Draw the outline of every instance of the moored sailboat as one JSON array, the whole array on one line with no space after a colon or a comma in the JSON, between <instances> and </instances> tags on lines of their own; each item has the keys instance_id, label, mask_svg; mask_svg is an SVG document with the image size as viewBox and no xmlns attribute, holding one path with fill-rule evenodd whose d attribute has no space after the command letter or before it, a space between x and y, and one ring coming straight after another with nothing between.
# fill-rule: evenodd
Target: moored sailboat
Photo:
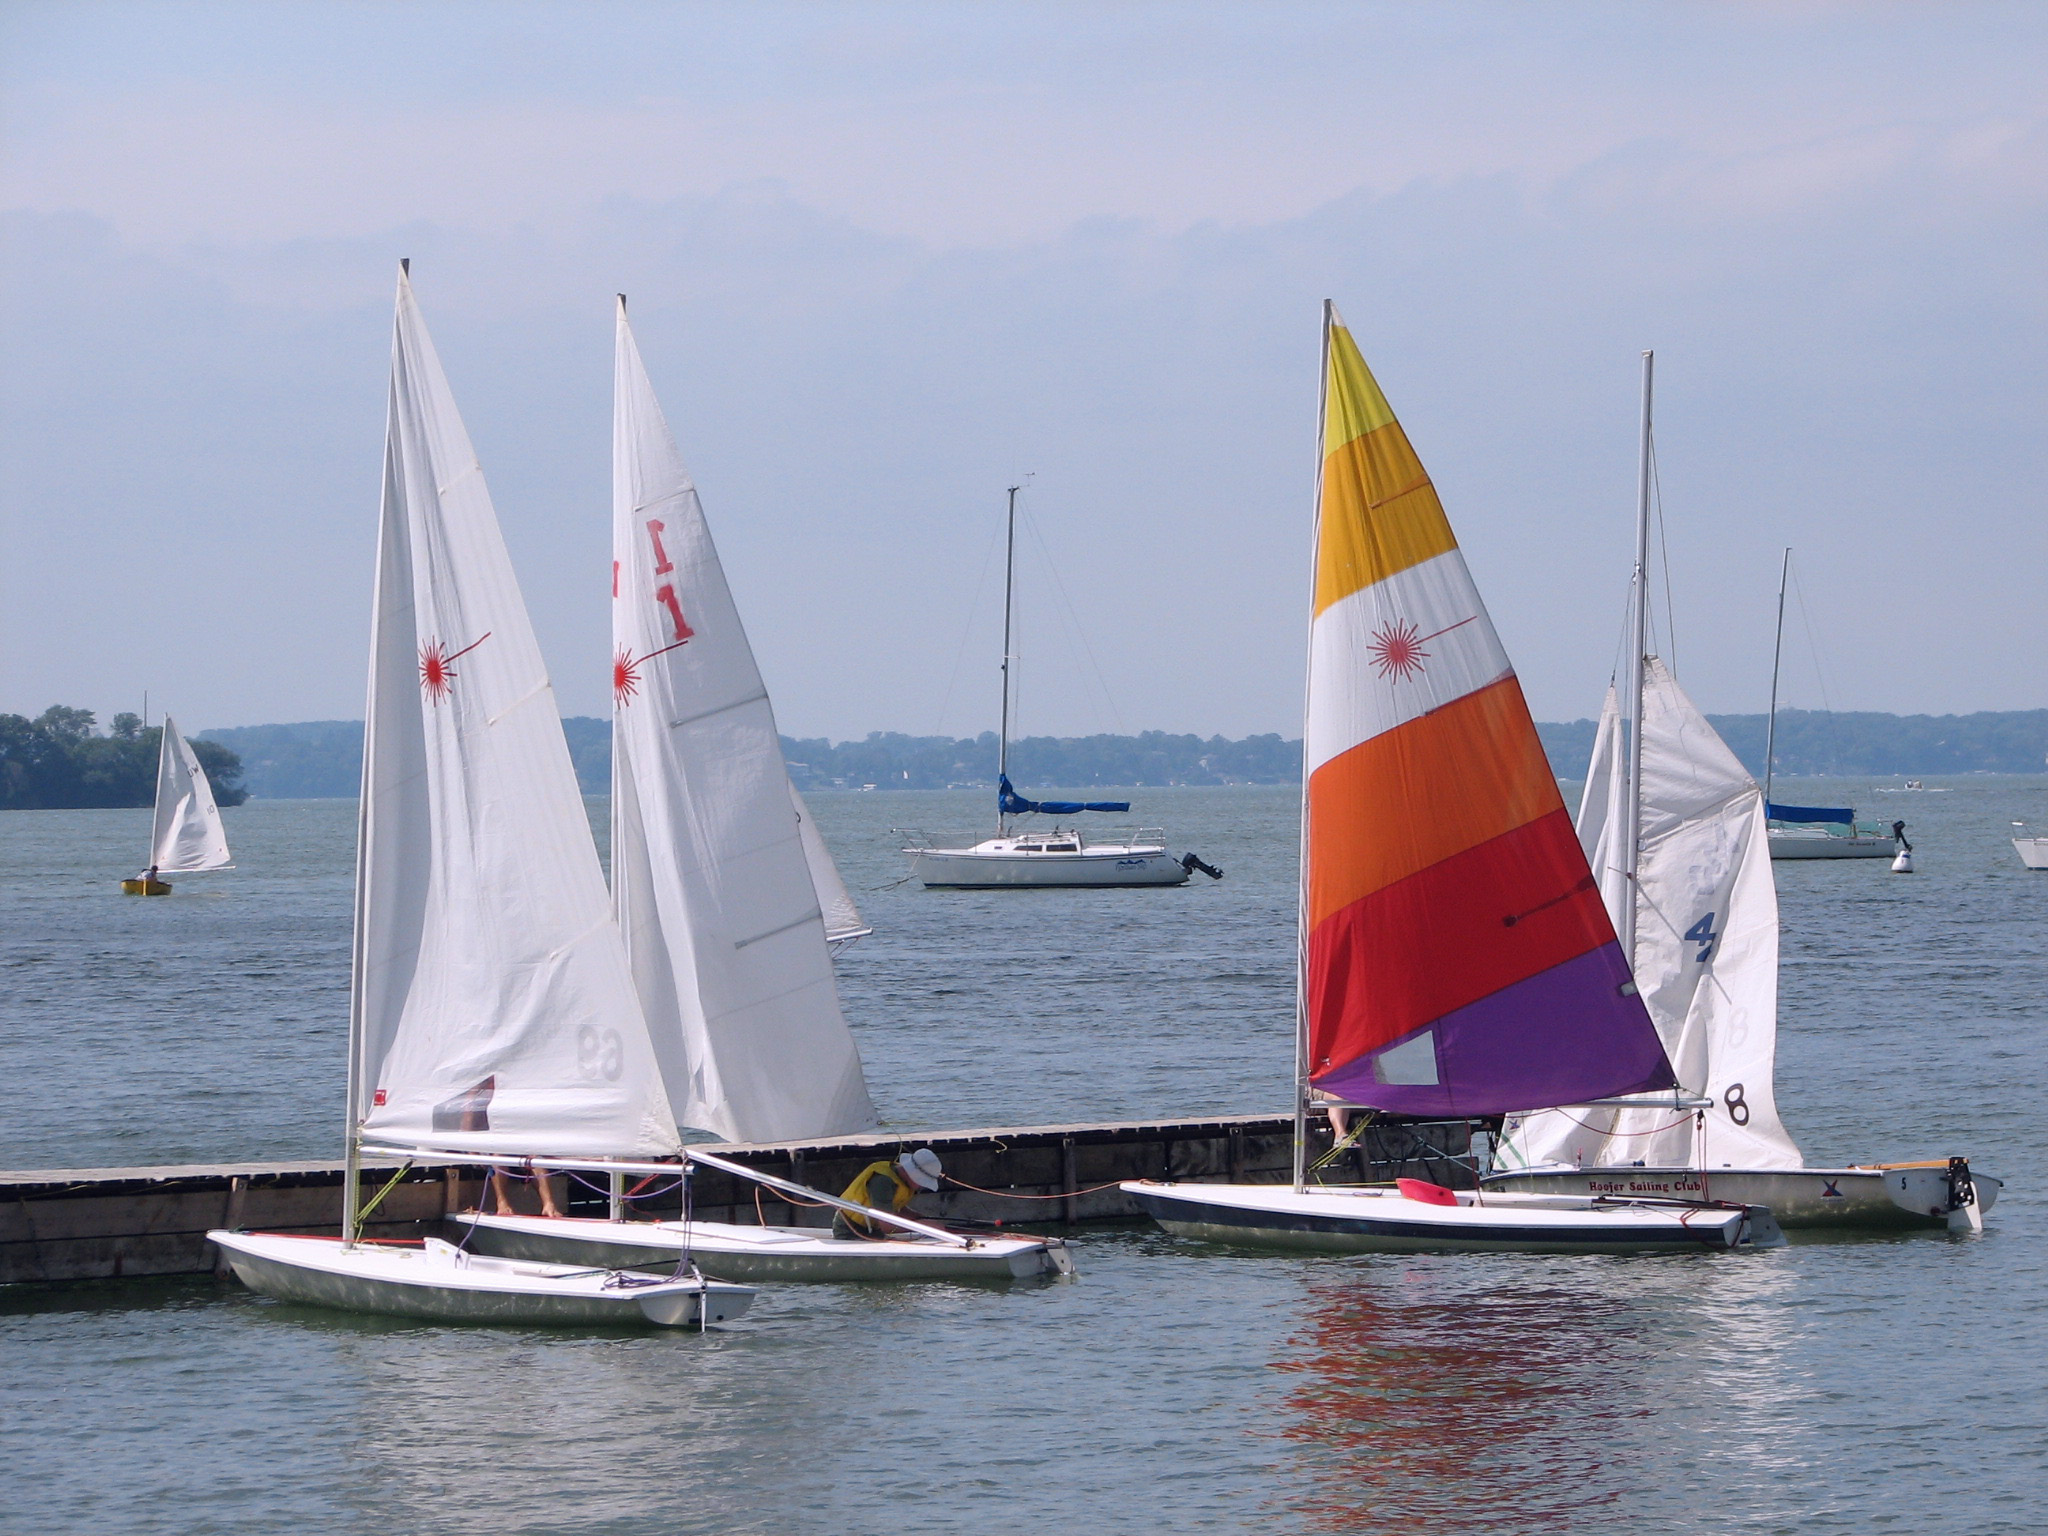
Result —
<instances>
[{"instance_id":1,"label":"moored sailboat","mask_svg":"<svg viewBox=\"0 0 2048 1536\"><path fill-rule=\"evenodd\" d=\"M1886 1166L1810 1168L1779 1118L1774 1087L1780 925L1764 792L1650 649L1648 560L1649 502L1639 497L1629 623L1631 664L1606 696L1576 826L1648 1010L1692 1109L1663 1106L1554 1108L1508 1118L1485 1189L1717 1198L1769 1206L1782 1226L1870 1227L1979 1223L1997 1196L1998 1180L1972 1176L1965 1159ZM1645 353L1643 415L1647 464L1653 359Z\"/></svg>"},{"instance_id":2,"label":"moored sailboat","mask_svg":"<svg viewBox=\"0 0 2048 1536\"><path fill-rule=\"evenodd\" d=\"M1853 807L1791 805L1774 802L1775 750L1785 608L1792 552L1789 547L1783 551L1774 643L1774 655L1766 738L1763 798L1769 857L1781 860L1882 858L1894 860L1898 872L1911 872L1911 848L1904 838L1903 822L1895 823L1888 837L1881 824L1858 821Z\"/></svg>"},{"instance_id":3,"label":"moored sailboat","mask_svg":"<svg viewBox=\"0 0 2048 1536\"><path fill-rule=\"evenodd\" d=\"M668 1086L672 1122L734 1141L781 1141L865 1132L877 1124L854 1039L841 1010L829 948L867 931L784 766L774 714L700 504L647 374L620 297L615 328L613 898L638 997ZM470 1247L499 1255L666 1268L689 1256L711 1273L736 1279L1005 1278L1066 1270L1063 1245L1034 1236L970 1237L868 1211L897 1230L890 1238L840 1238L821 1228L628 1219L617 1195L605 1219L464 1213ZM716 1163L737 1176L759 1178L740 1164Z\"/></svg>"},{"instance_id":4,"label":"moored sailboat","mask_svg":"<svg viewBox=\"0 0 2048 1536\"><path fill-rule=\"evenodd\" d=\"M594 849L549 682L473 450L402 269L397 299L359 830L343 1220L339 1237L210 1232L242 1282L277 1299L458 1322L707 1324L743 1314L754 1293L679 1268L671 1277L473 1255L433 1238L414 1246L361 1241L358 1177L366 1136L403 1155L673 1157L681 1148Z\"/></svg>"},{"instance_id":5,"label":"moored sailboat","mask_svg":"<svg viewBox=\"0 0 2048 1536\"><path fill-rule=\"evenodd\" d=\"M1172 886L1184 885L1196 870L1220 880L1223 872L1189 851L1177 858L1143 829L1120 838L1094 839L1077 825L1060 826L1060 819L1091 813L1127 814L1130 802L1035 801L1017 793L1007 773L1011 721L1017 498L1022 486L1010 486L1007 493L1002 681L998 739L997 823L995 836L964 847L938 847L923 838L902 850L910 856L912 876L927 887L963 889ZM1054 817L1052 828L1015 828L1012 819L1038 815Z\"/></svg>"},{"instance_id":6,"label":"moored sailboat","mask_svg":"<svg viewBox=\"0 0 2048 1536\"><path fill-rule=\"evenodd\" d=\"M179 733L172 718L166 714L161 729L159 763L148 866L140 876L122 881L123 894L150 896L170 895L174 887L160 875L233 868L221 816L208 776L189 743Z\"/></svg>"},{"instance_id":7,"label":"moored sailboat","mask_svg":"<svg viewBox=\"0 0 2048 1536\"><path fill-rule=\"evenodd\" d=\"M1394 1189L1312 1186L1306 1159L1309 1098L1395 1114L1484 1119L1549 1104L1628 1098L1675 1104L1677 1079L1641 999L1562 802L1512 667L1487 615L1429 478L1334 308L1325 306L1323 434L1305 728L1294 1176L1292 1187L1139 1181L1121 1186L1170 1231L1206 1238L1333 1251L1596 1251L1721 1250L1782 1240L1768 1211L1739 1204L1455 1191L1404 1179Z\"/></svg>"}]
</instances>

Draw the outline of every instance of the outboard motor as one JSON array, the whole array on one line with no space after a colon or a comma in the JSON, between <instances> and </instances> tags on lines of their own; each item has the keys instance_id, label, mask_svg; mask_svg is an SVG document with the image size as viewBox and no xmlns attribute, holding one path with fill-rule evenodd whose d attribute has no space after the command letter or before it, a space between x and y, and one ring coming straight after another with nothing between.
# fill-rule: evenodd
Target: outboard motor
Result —
<instances>
[{"instance_id":1,"label":"outboard motor","mask_svg":"<svg viewBox=\"0 0 2048 1536\"><path fill-rule=\"evenodd\" d=\"M1914 872L1912 844L1904 837L1905 823L1901 820L1895 820L1892 825L1892 834L1898 846L1899 851L1891 865L1891 872L1908 873Z\"/></svg>"},{"instance_id":2,"label":"outboard motor","mask_svg":"<svg viewBox=\"0 0 2048 1536\"><path fill-rule=\"evenodd\" d=\"M1210 865L1193 852L1187 852L1181 861L1182 868L1190 874L1197 871L1219 881L1223 876L1223 872L1220 868Z\"/></svg>"}]
</instances>

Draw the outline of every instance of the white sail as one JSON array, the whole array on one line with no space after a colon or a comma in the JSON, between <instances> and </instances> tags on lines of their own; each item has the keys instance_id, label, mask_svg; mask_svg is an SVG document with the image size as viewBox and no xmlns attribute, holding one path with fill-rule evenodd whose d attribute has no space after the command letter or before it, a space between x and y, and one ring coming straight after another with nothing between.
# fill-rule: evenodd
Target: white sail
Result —
<instances>
[{"instance_id":1,"label":"white sail","mask_svg":"<svg viewBox=\"0 0 2048 1536\"><path fill-rule=\"evenodd\" d=\"M1634 975L1684 1090L1715 1101L1705 1114L1704 1149L1692 1114L1667 1108L1542 1110L1511 1126L1506 1165L1532 1163L1780 1168L1802 1167L1802 1156L1778 1119L1773 1090L1777 998L1778 914L1760 790L1657 658L1646 663L1643 705L1641 850ZM1617 924L1623 892L1619 838L1626 836L1625 779L1616 698L1610 689L1581 806L1578 827Z\"/></svg>"},{"instance_id":2,"label":"white sail","mask_svg":"<svg viewBox=\"0 0 2048 1536\"><path fill-rule=\"evenodd\" d=\"M599 1155L672 1153L680 1145L617 931L553 695L481 472L405 276L399 281L375 603L359 850L355 963L356 1115L365 1132L386 1141L456 1150Z\"/></svg>"},{"instance_id":3,"label":"white sail","mask_svg":"<svg viewBox=\"0 0 2048 1536\"><path fill-rule=\"evenodd\" d=\"M620 301L617 322L614 461L614 590L613 875L615 907L678 1122L733 1140L768 1140L859 1131L877 1124L852 1035L841 1013L820 901L805 854L772 710L691 482L651 387Z\"/></svg>"},{"instance_id":4,"label":"white sail","mask_svg":"<svg viewBox=\"0 0 2048 1536\"><path fill-rule=\"evenodd\" d=\"M209 781L191 747L178 732L172 719L166 714L162 729L150 862L160 874L203 871L229 867L231 860L222 821Z\"/></svg>"},{"instance_id":5,"label":"white sail","mask_svg":"<svg viewBox=\"0 0 2048 1536\"><path fill-rule=\"evenodd\" d=\"M810 871L815 892L824 917L826 939L833 944L845 943L872 933L872 928L866 924L841 875L807 805L792 782L788 791L798 819L804 854Z\"/></svg>"}]
</instances>

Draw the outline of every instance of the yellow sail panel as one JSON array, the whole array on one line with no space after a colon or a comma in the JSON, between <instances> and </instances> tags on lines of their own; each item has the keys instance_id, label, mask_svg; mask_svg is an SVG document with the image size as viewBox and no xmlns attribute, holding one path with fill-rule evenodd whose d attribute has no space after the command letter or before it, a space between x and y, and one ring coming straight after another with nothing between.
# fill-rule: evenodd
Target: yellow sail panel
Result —
<instances>
[{"instance_id":1,"label":"yellow sail panel","mask_svg":"<svg viewBox=\"0 0 2048 1536\"><path fill-rule=\"evenodd\" d=\"M1319 613L1350 594L1457 547L1433 485L1351 337L1332 314L1324 430L1326 453L1321 482L1315 611Z\"/></svg>"},{"instance_id":2,"label":"yellow sail panel","mask_svg":"<svg viewBox=\"0 0 2048 1536\"><path fill-rule=\"evenodd\" d=\"M1329 374L1323 446L1326 457L1354 440L1395 422L1395 416L1347 329L1333 315L1329 351Z\"/></svg>"}]
</instances>

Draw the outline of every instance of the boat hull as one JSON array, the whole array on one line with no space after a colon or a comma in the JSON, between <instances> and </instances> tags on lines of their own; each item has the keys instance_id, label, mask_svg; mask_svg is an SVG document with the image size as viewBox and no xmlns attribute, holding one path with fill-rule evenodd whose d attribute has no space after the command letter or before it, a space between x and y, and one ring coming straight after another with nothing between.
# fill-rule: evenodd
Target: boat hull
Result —
<instances>
[{"instance_id":1,"label":"boat hull","mask_svg":"<svg viewBox=\"0 0 2048 1536\"><path fill-rule=\"evenodd\" d=\"M1565 1195L1723 1200L1767 1207L1785 1229L1856 1229L1889 1230L1949 1226L1946 1162L1906 1168L1782 1169L1715 1169L1703 1178L1699 1170L1680 1168L1607 1168L1519 1170L1491 1175L1482 1181L1483 1189ZM1987 1212L1995 1204L2001 1181L1977 1174L1980 1211Z\"/></svg>"},{"instance_id":2,"label":"boat hull","mask_svg":"<svg viewBox=\"0 0 2048 1536\"><path fill-rule=\"evenodd\" d=\"M911 850L912 875L926 887L966 889L1017 888L1103 888L1185 885L1190 872L1162 848L1139 848L1123 852L1095 849L1076 854L1041 854L976 853L970 850Z\"/></svg>"},{"instance_id":3,"label":"boat hull","mask_svg":"<svg viewBox=\"0 0 2048 1536\"><path fill-rule=\"evenodd\" d=\"M2032 838L2013 838L2012 843L2024 866L2031 870L2048 870L2048 838L2036 837Z\"/></svg>"},{"instance_id":4,"label":"boat hull","mask_svg":"<svg viewBox=\"0 0 2048 1536\"><path fill-rule=\"evenodd\" d=\"M1074 1267L1063 1242L1035 1237L976 1238L974 1248L962 1249L923 1239L881 1240L836 1239L828 1229L748 1226L722 1223L630 1222L463 1213L448 1218L471 1233L467 1246L478 1252L517 1259L635 1269L672 1270L686 1253L704 1273L735 1282L1004 1281L1071 1273Z\"/></svg>"},{"instance_id":5,"label":"boat hull","mask_svg":"<svg viewBox=\"0 0 2048 1536\"><path fill-rule=\"evenodd\" d=\"M1892 838L1813 836L1773 836L1768 841L1772 860L1794 860L1879 858L1893 859L1898 851L1897 841Z\"/></svg>"},{"instance_id":6,"label":"boat hull","mask_svg":"<svg viewBox=\"0 0 2048 1536\"><path fill-rule=\"evenodd\" d=\"M1181 1237L1320 1253L1425 1252L1627 1253L1728 1251L1738 1247L1779 1246L1784 1240L1767 1210L1717 1206L1665 1206L1512 1194L1493 1196L1478 1204L1468 1191L1455 1206L1434 1204L1377 1189L1295 1191L1288 1186L1185 1184L1142 1181L1120 1185L1166 1230Z\"/></svg>"},{"instance_id":7,"label":"boat hull","mask_svg":"<svg viewBox=\"0 0 2048 1536\"><path fill-rule=\"evenodd\" d=\"M150 896L165 896L172 893L173 887L169 882L145 878L124 879L121 883L122 892L127 895Z\"/></svg>"},{"instance_id":8,"label":"boat hull","mask_svg":"<svg viewBox=\"0 0 2048 1536\"><path fill-rule=\"evenodd\" d=\"M468 1324L621 1327L647 1326L701 1327L738 1318L749 1308L755 1293L744 1287L697 1279L650 1283L636 1274L622 1284L618 1275L554 1265L514 1263L459 1254L447 1244L342 1246L338 1238L214 1231L207 1235L223 1252L236 1278L251 1290L274 1299L344 1311Z\"/></svg>"}]
</instances>

